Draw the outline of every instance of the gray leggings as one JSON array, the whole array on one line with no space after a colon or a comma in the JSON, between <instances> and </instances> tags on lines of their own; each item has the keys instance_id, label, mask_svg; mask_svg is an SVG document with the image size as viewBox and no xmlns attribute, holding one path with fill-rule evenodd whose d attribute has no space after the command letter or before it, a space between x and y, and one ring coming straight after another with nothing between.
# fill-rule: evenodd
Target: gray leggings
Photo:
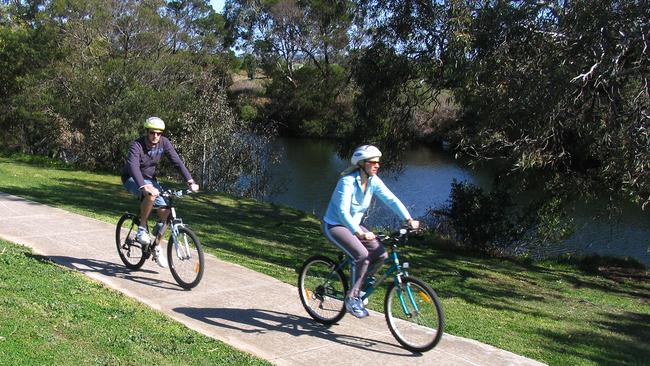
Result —
<instances>
[{"instance_id":1,"label":"gray leggings","mask_svg":"<svg viewBox=\"0 0 650 366\"><path fill-rule=\"evenodd\" d=\"M366 276L371 276L380 268L384 261L388 256L384 247L378 240L362 241L355 236L349 229L341 225L331 225L323 222L323 231L327 239L345 252L347 256L353 259L354 263L352 270L353 285L348 294L351 297L358 297L360 288ZM361 229L365 232L370 231L361 225Z\"/></svg>"}]
</instances>

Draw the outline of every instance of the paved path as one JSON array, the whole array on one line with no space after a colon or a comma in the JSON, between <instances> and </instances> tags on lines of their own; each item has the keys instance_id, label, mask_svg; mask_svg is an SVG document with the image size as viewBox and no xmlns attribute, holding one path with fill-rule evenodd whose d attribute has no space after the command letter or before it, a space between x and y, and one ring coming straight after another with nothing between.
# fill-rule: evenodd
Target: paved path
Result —
<instances>
[{"instance_id":1,"label":"paved path","mask_svg":"<svg viewBox=\"0 0 650 366\"><path fill-rule=\"evenodd\" d=\"M446 334L436 348L423 354L414 354L400 347L388 330L382 314L371 312L370 318L358 319L348 315L338 324L327 328L310 320L302 307L295 287L237 265L224 262L210 255L206 255L206 271L202 281L193 291L184 291L177 286L169 271L156 266L154 262L148 261L140 271L128 271L122 264L115 250L113 225L6 194L0 192L0 238L25 245L63 265L77 270L162 312L192 329L280 365L349 365L353 358L370 360L372 365L542 365L538 362L474 341Z\"/></svg>"}]
</instances>

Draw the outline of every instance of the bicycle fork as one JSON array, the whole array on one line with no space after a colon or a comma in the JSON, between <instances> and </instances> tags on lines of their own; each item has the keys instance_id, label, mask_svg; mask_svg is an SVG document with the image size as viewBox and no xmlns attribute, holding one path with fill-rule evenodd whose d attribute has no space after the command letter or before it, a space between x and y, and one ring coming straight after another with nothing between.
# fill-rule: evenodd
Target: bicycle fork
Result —
<instances>
[{"instance_id":1,"label":"bicycle fork","mask_svg":"<svg viewBox=\"0 0 650 366\"><path fill-rule=\"evenodd\" d=\"M408 274L405 270L411 266L407 261L400 265L399 260L396 253L393 251L391 259L393 263L392 266L396 272L395 277L395 285L397 288L399 301L405 315L409 318L415 317L420 311L412 291L411 286L407 283L406 285L402 280L402 276L408 276ZM406 299L404 298L406 293Z\"/></svg>"},{"instance_id":2,"label":"bicycle fork","mask_svg":"<svg viewBox=\"0 0 650 366\"><path fill-rule=\"evenodd\" d=\"M191 258L191 253L188 242L186 236L180 236L178 228L183 225L180 219L174 219L171 226L171 239L173 243L176 253L177 257L181 260L187 260ZM180 237L183 240L179 240Z\"/></svg>"}]
</instances>

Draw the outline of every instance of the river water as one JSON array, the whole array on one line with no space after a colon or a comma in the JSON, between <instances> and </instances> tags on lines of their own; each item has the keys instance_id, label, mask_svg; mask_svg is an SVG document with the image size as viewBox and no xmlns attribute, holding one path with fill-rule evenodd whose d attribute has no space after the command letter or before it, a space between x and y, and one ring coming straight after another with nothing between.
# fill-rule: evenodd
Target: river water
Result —
<instances>
[{"instance_id":1,"label":"river water","mask_svg":"<svg viewBox=\"0 0 650 366\"><path fill-rule=\"evenodd\" d=\"M266 197L267 201L284 204L319 216L323 215L341 171L349 164L337 156L334 145L330 142L318 140L279 138L274 146L280 155L280 163L272 168L272 185L277 189ZM378 173L386 184L402 201L414 217L424 216L429 209L439 207L447 203L453 180L466 181L485 188L490 187L491 175L489 171L471 170L452 158L450 153L421 146L412 149L405 154L403 169L397 174ZM575 234L560 245L547 247L535 255L552 256L567 253L585 254L590 253L619 256L631 256L650 267L650 213L633 206L625 207L621 213L611 218L592 219L590 214L596 210L594 205L585 205L576 210L574 219L577 226ZM378 203L371 211L366 222L371 225L396 225L396 217Z\"/></svg>"}]
</instances>

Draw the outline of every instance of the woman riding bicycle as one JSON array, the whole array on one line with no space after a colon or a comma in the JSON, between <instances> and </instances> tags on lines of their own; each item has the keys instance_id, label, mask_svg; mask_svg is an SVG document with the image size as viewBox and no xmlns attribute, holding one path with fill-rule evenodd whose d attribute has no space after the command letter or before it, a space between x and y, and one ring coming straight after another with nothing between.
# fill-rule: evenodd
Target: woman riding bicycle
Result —
<instances>
[{"instance_id":1,"label":"woman riding bicycle","mask_svg":"<svg viewBox=\"0 0 650 366\"><path fill-rule=\"evenodd\" d=\"M379 160L382 155L377 147L370 145L363 145L355 149L351 159L351 166L342 172L331 198L325 215L323 219L323 229L325 236L354 260L352 277L353 283L345 299L346 308L350 313L359 318L369 316L359 295L361 286L366 278L372 276L380 267L388 256L383 246L376 238L374 233L360 224L369 207L374 194L394 211L399 217L407 222L410 227L415 229L419 227L419 222L413 219L404 205L385 185L377 175L380 164Z\"/></svg>"}]
</instances>

